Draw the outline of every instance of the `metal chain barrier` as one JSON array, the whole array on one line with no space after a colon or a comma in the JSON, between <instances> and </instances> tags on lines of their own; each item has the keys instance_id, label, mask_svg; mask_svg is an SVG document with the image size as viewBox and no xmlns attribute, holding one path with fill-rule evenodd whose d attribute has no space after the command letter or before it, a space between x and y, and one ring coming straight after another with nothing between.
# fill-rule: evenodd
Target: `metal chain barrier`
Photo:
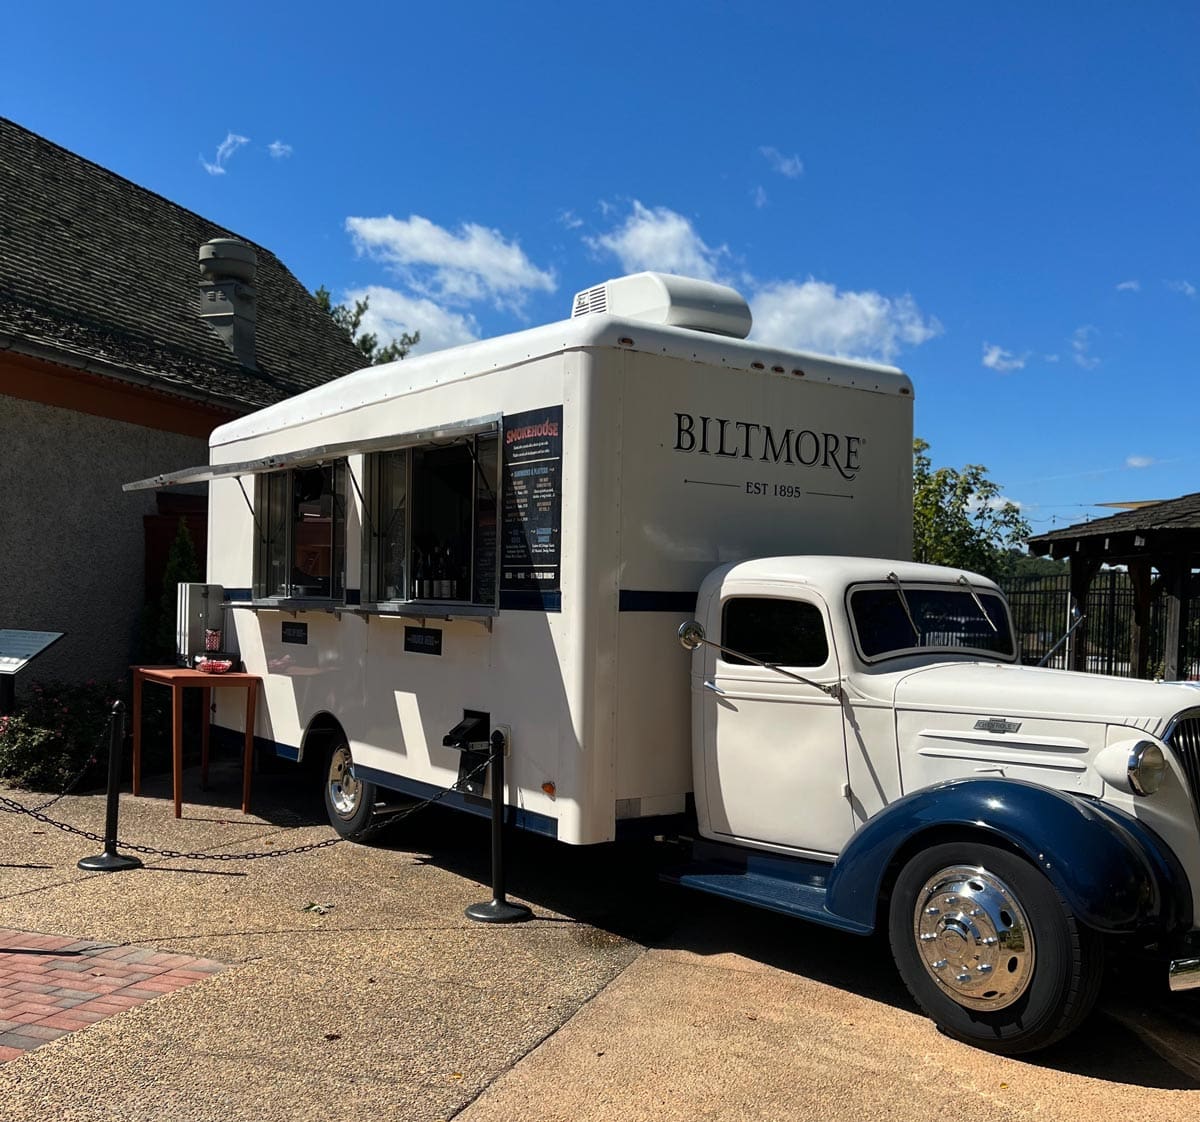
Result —
<instances>
[{"instance_id":1,"label":"metal chain barrier","mask_svg":"<svg viewBox=\"0 0 1200 1122\"><path fill-rule=\"evenodd\" d=\"M324 849L346 840L340 836L283 850L270 850L235 854L190 852L165 849L118 840L119 848L147 855L179 860L228 862L276 858ZM0 809L10 813L24 814L39 822L65 832L103 844L106 839L101 835L52 818L43 813L44 809L66 796L82 777L82 772L65 791L37 807L28 807L14 800L0 795ZM485 760L451 786L398 812L382 817L353 839L362 840L437 803L486 770L490 762ZM114 719L110 715L106 732Z\"/></svg>"},{"instance_id":2,"label":"metal chain barrier","mask_svg":"<svg viewBox=\"0 0 1200 1122\"><path fill-rule=\"evenodd\" d=\"M63 798L73 793L99 759L101 746L105 738L109 735L116 714L111 712L104 728L79 772L64 788L61 792L33 809L42 812Z\"/></svg>"}]
</instances>

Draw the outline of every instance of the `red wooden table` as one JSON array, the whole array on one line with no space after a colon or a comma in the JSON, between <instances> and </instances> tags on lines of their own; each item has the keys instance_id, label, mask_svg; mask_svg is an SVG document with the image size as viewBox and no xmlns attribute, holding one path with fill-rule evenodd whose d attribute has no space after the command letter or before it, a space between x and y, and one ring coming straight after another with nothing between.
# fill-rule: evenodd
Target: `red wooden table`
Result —
<instances>
[{"instance_id":1,"label":"red wooden table","mask_svg":"<svg viewBox=\"0 0 1200 1122\"><path fill-rule=\"evenodd\" d=\"M202 784L207 784L209 747L211 690L215 688L241 687L246 689L245 737L242 812L248 814L250 801L255 713L260 678L246 673L232 672L213 674L187 668L135 666L133 672L132 716L133 730L133 795L140 795L142 700L143 682L155 682L170 687L172 694L172 735L173 787L175 818L181 817L182 793L182 777L183 689L198 688L202 690Z\"/></svg>"}]
</instances>

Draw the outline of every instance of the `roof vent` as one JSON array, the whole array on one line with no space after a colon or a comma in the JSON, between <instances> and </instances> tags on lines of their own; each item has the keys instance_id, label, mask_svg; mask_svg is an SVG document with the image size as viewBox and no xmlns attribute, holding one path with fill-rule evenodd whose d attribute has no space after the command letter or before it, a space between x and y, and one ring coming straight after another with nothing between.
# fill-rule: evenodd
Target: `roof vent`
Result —
<instances>
[{"instance_id":1,"label":"roof vent","mask_svg":"<svg viewBox=\"0 0 1200 1122\"><path fill-rule=\"evenodd\" d=\"M602 284L580 292L575 296L572 319L587 314L602 314L608 311L607 298L607 284Z\"/></svg>"},{"instance_id":2,"label":"roof vent","mask_svg":"<svg viewBox=\"0 0 1200 1122\"><path fill-rule=\"evenodd\" d=\"M257 259L253 247L236 239L214 238L199 246L200 290L200 317L216 332L238 360L245 366L255 367L256 291L254 287Z\"/></svg>"},{"instance_id":3,"label":"roof vent","mask_svg":"<svg viewBox=\"0 0 1200 1122\"><path fill-rule=\"evenodd\" d=\"M732 288L711 282L662 273L645 272L614 279L580 292L574 297L572 318L593 314L606 314L742 339L748 335L752 324L751 312L744 298Z\"/></svg>"}]
</instances>

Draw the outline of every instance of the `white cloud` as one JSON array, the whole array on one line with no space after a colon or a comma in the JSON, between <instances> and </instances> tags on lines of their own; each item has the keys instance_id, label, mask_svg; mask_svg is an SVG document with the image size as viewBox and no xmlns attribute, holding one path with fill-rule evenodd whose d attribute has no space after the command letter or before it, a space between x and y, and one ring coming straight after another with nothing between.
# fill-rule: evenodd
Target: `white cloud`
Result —
<instances>
[{"instance_id":1,"label":"white cloud","mask_svg":"<svg viewBox=\"0 0 1200 1122\"><path fill-rule=\"evenodd\" d=\"M766 190L760 185L755 187L752 196L756 208L761 209L766 206L768 202L768 198Z\"/></svg>"},{"instance_id":2,"label":"white cloud","mask_svg":"<svg viewBox=\"0 0 1200 1122\"><path fill-rule=\"evenodd\" d=\"M1151 457L1138 455L1131 455L1126 458L1125 464L1127 468L1140 469L1150 467L1156 463L1155 459Z\"/></svg>"},{"instance_id":3,"label":"white cloud","mask_svg":"<svg viewBox=\"0 0 1200 1122\"><path fill-rule=\"evenodd\" d=\"M1117 284L1114 289L1119 292L1139 292L1141 287L1140 282L1136 279L1130 279Z\"/></svg>"},{"instance_id":4,"label":"white cloud","mask_svg":"<svg viewBox=\"0 0 1200 1122\"><path fill-rule=\"evenodd\" d=\"M770 146L760 147L760 152L767 160L773 170L787 178L793 179L798 178L803 174L804 166L798 155L786 156L777 149Z\"/></svg>"},{"instance_id":5,"label":"white cloud","mask_svg":"<svg viewBox=\"0 0 1200 1122\"><path fill-rule=\"evenodd\" d=\"M1042 356L1044 362L1053 364L1060 362L1060 355L1056 354L1047 354Z\"/></svg>"},{"instance_id":6,"label":"white cloud","mask_svg":"<svg viewBox=\"0 0 1200 1122\"><path fill-rule=\"evenodd\" d=\"M705 280L718 280L721 261L729 255L726 247L709 247L700 237L688 219L666 207L648 208L634 199L631 213L622 226L607 234L584 240L594 250L605 250L616 256L625 272L630 273L648 270L677 274Z\"/></svg>"},{"instance_id":7,"label":"white cloud","mask_svg":"<svg viewBox=\"0 0 1200 1122\"><path fill-rule=\"evenodd\" d=\"M986 367L1002 373L1010 372L1024 368L1029 358L1029 351L1019 356L996 345L983 342L983 349L982 364Z\"/></svg>"},{"instance_id":8,"label":"white cloud","mask_svg":"<svg viewBox=\"0 0 1200 1122\"><path fill-rule=\"evenodd\" d=\"M413 291L452 305L488 301L499 307L520 312L526 295L532 291L554 292L557 283L553 272L539 269L529 260L516 241L506 240L498 231L466 222L454 233L417 214L403 220L390 217L348 217L345 223L359 252L369 254L390 266Z\"/></svg>"},{"instance_id":9,"label":"white cloud","mask_svg":"<svg viewBox=\"0 0 1200 1122\"><path fill-rule=\"evenodd\" d=\"M804 282L786 281L763 284L745 272L730 277L725 271L736 273L728 247L707 245L690 220L666 207L649 208L634 200L630 215L609 233L584 240L594 250L614 254L625 272L661 271L738 286L747 294L754 318L753 338L767 345L890 361L903 345L918 345L944 331L938 319L924 316L910 294L890 298L873 291L839 291L836 286L810 278Z\"/></svg>"},{"instance_id":10,"label":"white cloud","mask_svg":"<svg viewBox=\"0 0 1200 1122\"><path fill-rule=\"evenodd\" d=\"M754 319L753 338L766 344L793 349L805 349L845 356L873 358L891 361L902 345L919 345L942 333L942 325L935 317L925 317L910 294L892 298L873 291L839 291L834 285L810 279L802 283L782 282L760 287L751 300Z\"/></svg>"},{"instance_id":11,"label":"white cloud","mask_svg":"<svg viewBox=\"0 0 1200 1122\"><path fill-rule=\"evenodd\" d=\"M562 225L568 229L577 229L583 225L583 220L577 216L573 210L567 209L559 213L559 220Z\"/></svg>"},{"instance_id":12,"label":"white cloud","mask_svg":"<svg viewBox=\"0 0 1200 1122\"><path fill-rule=\"evenodd\" d=\"M985 501L981 500L978 495L972 495L967 502L967 507L970 512L974 513L984 509L993 511L1002 510L1009 506L1015 507L1019 510L1026 509L1028 504L1002 495L993 496Z\"/></svg>"},{"instance_id":13,"label":"white cloud","mask_svg":"<svg viewBox=\"0 0 1200 1122\"><path fill-rule=\"evenodd\" d=\"M1071 343L1073 360L1076 364L1085 369L1093 369L1100 364L1100 359L1091 354L1091 346L1098 330L1090 324L1077 328L1072 337Z\"/></svg>"},{"instance_id":14,"label":"white cloud","mask_svg":"<svg viewBox=\"0 0 1200 1122\"><path fill-rule=\"evenodd\" d=\"M1180 280L1170 281L1166 282L1169 289L1190 298L1195 298L1197 295L1197 288L1193 284L1186 280Z\"/></svg>"},{"instance_id":15,"label":"white cloud","mask_svg":"<svg viewBox=\"0 0 1200 1122\"><path fill-rule=\"evenodd\" d=\"M202 155L200 161L205 170L211 175L226 175L226 165L236 151L241 147L249 142L249 138L229 132L223 142L219 145L213 162L206 161Z\"/></svg>"},{"instance_id":16,"label":"white cloud","mask_svg":"<svg viewBox=\"0 0 1200 1122\"><path fill-rule=\"evenodd\" d=\"M279 140L276 140L266 147L272 158L278 159L290 157L293 152L293 146Z\"/></svg>"},{"instance_id":17,"label":"white cloud","mask_svg":"<svg viewBox=\"0 0 1200 1122\"><path fill-rule=\"evenodd\" d=\"M357 300L368 299L369 305L362 322L362 331L377 334L381 345L385 345L404 333L420 332L421 339L413 353L426 353L470 342L479 338L479 327L473 316L449 310L424 297L417 297L383 286L370 286L347 292L343 302L351 307Z\"/></svg>"}]
</instances>

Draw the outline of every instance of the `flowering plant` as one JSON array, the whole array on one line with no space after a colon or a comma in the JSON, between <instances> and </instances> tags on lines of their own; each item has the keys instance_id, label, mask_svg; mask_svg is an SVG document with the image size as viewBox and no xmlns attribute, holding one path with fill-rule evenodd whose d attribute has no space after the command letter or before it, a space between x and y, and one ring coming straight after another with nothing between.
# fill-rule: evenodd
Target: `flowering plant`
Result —
<instances>
[{"instance_id":1,"label":"flowering plant","mask_svg":"<svg viewBox=\"0 0 1200 1122\"><path fill-rule=\"evenodd\" d=\"M0 717L0 777L18 786L57 793L91 762L94 777L102 776L107 757L108 739L108 720L113 703L124 694L120 687L93 681L81 685L61 683L35 684L28 696L20 702L16 713Z\"/></svg>"}]
</instances>

